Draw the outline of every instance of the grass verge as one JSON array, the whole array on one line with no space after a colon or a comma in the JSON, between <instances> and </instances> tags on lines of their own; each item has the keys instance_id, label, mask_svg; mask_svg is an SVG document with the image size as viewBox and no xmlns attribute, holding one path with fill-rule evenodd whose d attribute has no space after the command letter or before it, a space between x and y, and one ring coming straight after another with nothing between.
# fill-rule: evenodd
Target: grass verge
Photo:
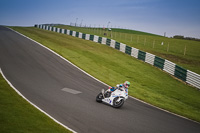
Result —
<instances>
[{"instance_id":1,"label":"grass verge","mask_svg":"<svg viewBox=\"0 0 200 133\"><path fill-rule=\"evenodd\" d=\"M130 95L149 103L159 107L189 118L200 122L200 91L177 80L176 80L166 73L148 64L138 60L119 51L105 45L100 44L70 36L40 29L31 27L13 27L13 29L39 42L53 50L69 60L76 65L100 80L110 85L115 86L116 84L124 82L125 80L129 80L131 82L131 86L129 90Z\"/></svg>"},{"instance_id":2,"label":"grass verge","mask_svg":"<svg viewBox=\"0 0 200 133\"><path fill-rule=\"evenodd\" d=\"M69 131L60 125L56 123L51 119L47 116L35 108L26 101L13 90L7 83L3 78L1 74L0 75L0 132L3 133L42 133L70 133L70 131Z\"/></svg>"}]
</instances>

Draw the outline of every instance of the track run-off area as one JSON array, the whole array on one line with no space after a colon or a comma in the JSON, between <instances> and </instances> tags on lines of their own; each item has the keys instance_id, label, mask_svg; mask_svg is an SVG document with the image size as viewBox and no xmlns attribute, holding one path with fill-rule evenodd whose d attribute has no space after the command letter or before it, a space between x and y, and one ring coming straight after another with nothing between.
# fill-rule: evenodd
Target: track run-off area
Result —
<instances>
[{"instance_id":1,"label":"track run-off area","mask_svg":"<svg viewBox=\"0 0 200 133\"><path fill-rule=\"evenodd\" d=\"M105 104L100 104L95 101L96 95L100 92L102 88L106 89L108 86L98 81L70 63L44 47L33 41L7 28L0 26L0 67L6 78L20 93L39 108L44 111L58 121L76 132L87 133L109 133L113 132L120 133L128 133L132 132L141 133L186 133L200 133L200 124L177 116L153 107L132 98L129 98L125 103L123 107L119 109L115 109Z\"/></svg>"}]
</instances>

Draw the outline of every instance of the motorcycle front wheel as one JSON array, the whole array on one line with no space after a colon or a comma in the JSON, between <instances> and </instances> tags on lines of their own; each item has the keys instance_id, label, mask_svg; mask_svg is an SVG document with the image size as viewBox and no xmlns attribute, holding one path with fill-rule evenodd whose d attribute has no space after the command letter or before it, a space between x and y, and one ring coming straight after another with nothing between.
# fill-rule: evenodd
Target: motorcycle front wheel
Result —
<instances>
[{"instance_id":1,"label":"motorcycle front wheel","mask_svg":"<svg viewBox=\"0 0 200 133\"><path fill-rule=\"evenodd\" d=\"M113 103L113 107L116 108L120 108L124 103L124 99L119 100L121 101L116 101L120 98L119 97L115 97L117 98L114 98Z\"/></svg>"},{"instance_id":2,"label":"motorcycle front wheel","mask_svg":"<svg viewBox=\"0 0 200 133\"><path fill-rule=\"evenodd\" d=\"M103 98L104 98L102 93L99 93L96 98L96 101L100 103L101 103Z\"/></svg>"}]
</instances>

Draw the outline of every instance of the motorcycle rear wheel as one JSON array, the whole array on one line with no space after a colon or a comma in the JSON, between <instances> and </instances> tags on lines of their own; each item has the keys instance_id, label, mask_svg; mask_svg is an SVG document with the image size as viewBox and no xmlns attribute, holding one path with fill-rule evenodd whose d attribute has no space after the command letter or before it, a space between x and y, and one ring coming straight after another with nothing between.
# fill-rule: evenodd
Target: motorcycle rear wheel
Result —
<instances>
[{"instance_id":1,"label":"motorcycle rear wheel","mask_svg":"<svg viewBox=\"0 0 200 133\"><path fill-rule=\"evenodd\" d=\"M104 98L102 93L99 93L96 98L96 101L100 103L101 103L103 98Z\"/></svg>"}]
</instances>

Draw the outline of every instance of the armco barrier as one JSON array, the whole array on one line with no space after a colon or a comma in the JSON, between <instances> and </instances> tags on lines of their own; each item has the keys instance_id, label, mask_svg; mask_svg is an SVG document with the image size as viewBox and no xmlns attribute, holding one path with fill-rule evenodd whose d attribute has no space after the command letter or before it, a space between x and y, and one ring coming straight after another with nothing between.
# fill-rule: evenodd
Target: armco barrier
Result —
<instances>
[{"instance_id":1,"label":"armco barrier","mask_svg":"<svg viewBox=\"0 0 200 133\"><path fill-rule=\"evenodd\" d=\"M53 28L51 27L49 27L49 31L52 31Z\"/></svg>"},{"instance_id":2,"label":"armco barrier","mask_svg":"<svg viewBox=\"0 0 200 133\"><path fill-rule=\"evenodd\" d=\"M174 75L175 71L175 66L176 64L170 61L166 60L165 61L165 62L163 70L171 74L172 75Z\"/></svg>"},{"instance_id":3,"label":"armco barrier","mask_svg":"<svg viewBox=\"0 0 200 133\"><path fill-rule=\"evenodd\" d=\"M72 37L73 35L75 38L76 34L76 31L73 31L72 33Z\"/></svg>"},{"instance_id":4,"label":"armco barrier","mask_svg":"<svg viewBox=\"0 0 200 133\"><path fill-rule=\"evenodd\" d=\"M115 42L115 49L120 50L120 43L119 42Z\"/></svg>"},{"instance_id":5,"label":"armco barrier","mask_svg":"<svg viewBox=\"0 0 200 133\"><path fill-rule=\"evenodd\" d=\"M164 67L164 65L165 59L163 59L159 57L155 56L154 65L155 66L161 69L165 68Z\"/></svg>"},{"instance_id":6,"label":"armco barrier","mask_svg":"<svg viewBox=\"0 0 200 133\"><path fill-rule=\"evenodd\" d=\"M62 33L62 29L59 28L59 33Z\"/></svg>"},{"instance_id":7,"label":"armco barrier","mask_svg":"<svg viewBox=\"0 0 200 133\"><path fill-rule=\"evenodd\" d=\"M90 38L90 34L86 34L85 39L85 40L89 40Z\"/></svg>"},{"instance_id":8,"label":"armco barrier","mask_svg":"<svg viewBox=\"0 0 200 133\"><path fill-rule=\"evenodd\" d=\"M139 49L138 55L138 59L144 61L145 61L146 56L146 52L144 52L140 50Z\"/></svg>"},{"instance_id":9,"label":"armco barrier","mask_svg":"<svg viewBox=\"0 0 200 133\"><path fill-rule=\"evenodd\" d=\"M56 28L56 32L60 33L59 32L60 28Z\"/></svg>"},{"instance_id":10,"label":"armco barrier","mask_svg":"<svg viewBox=\"0 0 200 133\"><path fill-rule=\"evenodd\" d=\"M177 65L175 67L175 71L174 76L184 81L186 81L187 74L187 70Z\"/></svg>"},{"instance_id":11,"label":"armco barrier","mask_svg":"<svg viewBox=\"0 0 200 133\"><path fill-rule=\"evenodd\" d=\"M106 41L106 45L110 46L111 40L112 39L107 39Z\"/></svg>"},{"instance_id":12,"label":"armco barrier","mask_svg":"<svg viewBox=\"0 0 200 133\"><path fill-rule=\"evenodd\" d=\"M138 58L138 56L139 50L135 48L132 47L131 57L132 55L133 57Z\"/></svg>"},{"instance_id":13,"label":"armco barrier","mask_svg":"<svg viewBox=\"0 0 200 133\"><path fill-rule=\"evenodd\" d=\"M111 41L110 46L113 48L115 48L115 40L110 39L112 40Z\"/></svg>"},{"instance_id":14,"label":"armco barrier","mask_svg":"<svg viewBox=\"0 0 200 133\"><path fill-rule=\"evenodd\" d=\"M90 35L90 36L89 40L93 41L94 39L94 35Z\"/></svg>"},{"instance_id":15,"label":"armco barrier","mask_svg":"<svg viewBox=\"0 0 200 133\"><path fill-rule=\"evenodd\" d=\"M98 42L99 36L94 35L94 40L92 41L97 42Z\"/></svg>"},{"instance_id":16,"label":"armco barrier","mask_svg":"<svg viewBox=\"0 0 200 133\"><path fill-rule=\"evenodd\" d=\"M125 53L129 55L131 55L132 47L126 45Z\"/></svg>"},{"instance_id":17,"label":"armco barrier","mask_svg":"<svg viewBox=\"0 0 200 133\"><path fill-rule=\"evenodd\" d=\"M154 55L147 52L142 51L136 48L128 46L125 44L118 42L114 40L103 37L101 37L94 35L86 34L79 32L73 31L66 29L62 29L54 27L51 27L51 25L35 25L35 27L42 29L56 32L69 35L87 40L89 40L102 44L107 45L131 56L150 64L155 66L174 76L199 89L200 89L200 75L193 72L189 70L187 70L181 67L170 61L166 60Z\"/></svg>"},{"instance_id":18,"label":"armco barrier","mask_svg":"<svg viewBox=\"0 0 200 133\"><path fill-rule=\"evenodd\" d=\"M76 35L74 36L79 37L79 32L76 32Z\"/></svg>"},{"instance_id":19,"label":"armco barrier","mask_svg":"<svg viewBox=\"0 0 200 133\"><path fill-rule=\"evenodd\" d=\"M73 35L73 31L70 30L70 35L72 36Z\"/></svg>"},{"instance_id":20,"label":"armco barrier","mask_svg":"<svg viewBox=\"0 0 200 133\"><path fill-rule=\"evenodd\" d=\"M103 37L102 36L102 40L101 44L106 44L106 42L107 38Z\"/></svg>"},{"instance_id":21,"label":"armco barrier","mask_svg":"<svg viewBox=\"0 0 200 133\"><path fill-rule=\"evenodd\" d=\"M70 30L67 30L67 35L70 35Z\"/></svg>"},{"instance_id":22,"label":"armco barrier","mask_svg":"<svg viewBox=\"0 0 200 133\"><path fill-rule=\"evenodd\" d=\"M120 51L124 53L125 53L125 51L126 45L122 43L120 43Z\"/></svg>"},{"instance_id":23,"label":"armco barrier","mask_svg":"<svg viewBox=\"0 0 200 133\"><path fill-rule=\"evenodd\" d=\"M151 54L147 52L146 51L146 55L145 62L146 62L152 65L154 65L155 55Z\"/></svg>"},{"instance_id":24,"label":"armco barrier","mask_svg":"<svg viewBox=\"0 0 200 133\"><path fill-rule=\"evenodd\" d=\"M101 44L102 42L102 37L99 37L98 42L99 43Z\"/></svg>"},{"instance_id":25,"label":"armco barrier","mask_svg":"<svg viewBox=\"0 0 200 133\"><path fill-rule=\"evenodd\" d=\"M65 34L65 29L62 29L62 34Z\"/></svg>"},{"instance_id":26,"label":"armco barrier","mask_svg":"<svg viewBox=\"0 0 200 133\"><path fill-rule=\"evenodd\" d=\"M200 75L197 74L189 70L187 70L187 74L186 81L187 83L192 85L198 88L200 88Z\"/></svg>"},{"instance_id":27,"label":"armco barrier","mask_svg":"<svg viewBox=\"0 0 200 133\"><path fill-rule=\"evenodd\" d=\"M86 34L83 33L82 35L82 39L85 39L86 38Z\"/></svg>"},{"instance_id":28,"label":"armco barrier","mask_svg":"<svg viewBox=\"0 0 200 133\"><path fill-rule=\"evenodd\" d=\"M82 34L83 33L79 32L79 38L82 38Z\"/></svg>"},{"instance_id":29,"label":"armco barrier","mask_svg":"<svg viewBox=\"0 0 200 133\"><path fill-rule=\"evenodd\" d=\"M53 26L53 30L55 33L57 28L55 26L54 28Z\"/></svg>"}]
</instances>

